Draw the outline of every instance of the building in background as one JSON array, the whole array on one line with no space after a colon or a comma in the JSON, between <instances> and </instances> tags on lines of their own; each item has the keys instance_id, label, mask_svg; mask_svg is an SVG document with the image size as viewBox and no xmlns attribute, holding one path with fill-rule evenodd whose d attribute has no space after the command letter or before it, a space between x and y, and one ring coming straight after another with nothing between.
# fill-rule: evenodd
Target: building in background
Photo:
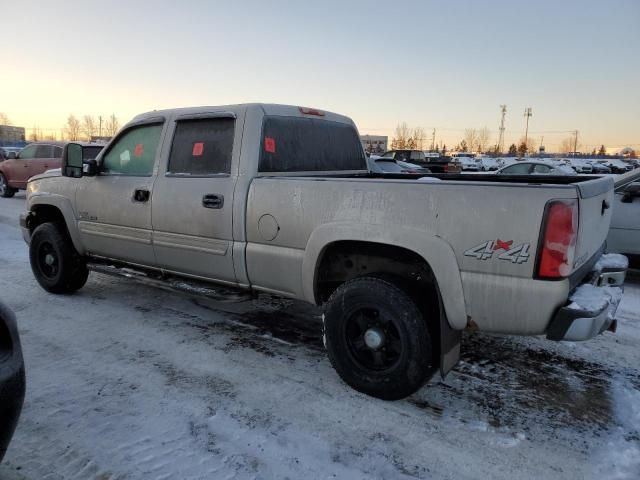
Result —
<instances>
[{"instance_id":1,"label":"building in background","mask_svg":"<svg viewBox=\"0 0 640 480\"><path fill-rule=\"evenodd\" d=\"M374 154L381 154L387 151L388 147L388 136L361 135L360 138L364 149L367 153Z\"/></svg>"},{"instance_id":2,"label":"building in background","mask_svg":"<svg viewBox=\"0 0 640 480\"><path fill-rule=\"evenodd\" d=\"M25 127L16 127L12 126L0 125L0 146L13 146L20 147L26 145Z\"/></svg>"}]
</instances>

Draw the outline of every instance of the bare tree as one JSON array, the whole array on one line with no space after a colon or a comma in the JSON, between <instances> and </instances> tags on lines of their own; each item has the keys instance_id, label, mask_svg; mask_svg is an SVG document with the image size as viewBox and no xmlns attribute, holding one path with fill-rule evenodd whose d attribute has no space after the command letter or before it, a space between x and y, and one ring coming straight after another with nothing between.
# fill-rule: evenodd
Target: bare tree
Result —
<instances>
[{"instance_id":1,"label":"bare tree","mask_svg":"<svg viewBox=\"0 0 640 480\"><path fill-rule=\"evenodd\" d=\"M4 125L9 126L11 125L11 122L9 118L6 113L2 112L0 112L0 125Z\"/></svg>"},{"instance_id":2,"label":"bare tree","mask_svg":"<svg viewBox=\"0 0 640 480\"><path fill-rule=\"evenodd\" d=\"M489 128L483 127L478 131L477 136L477 140L476 144L478 152L483 153L487 151L489 147L489 144L491 136L491 132Z\"/></svg>"},{"instance_id":3,"label":"bare tree","mask_svg":"<svg viewBox=\"0 0 640 480\"><path fill-rule=\"evenodd\" d=\"M41 140L44 138L42 132L42 130L38 127L34 125L31 130L31 132L28 137L29 141L33 141L33 142Z\"/></svg>"},{"instance_id":4,"label":"bare tree","mask_svg":"<svg viewBox=\"0 0 640 480\"><path fill-rule=\"evenodd\" d=\"M397 125L395 131L392 141L391 145L392 149L403 149L407 148L408 141L410 140L411 134L410 130L406 122L401 122L403 123Z\"/></svg>"},{"instance_id":5,"label":"bare tree","mask_svg":"<svg viewBox=\"0 0 640 480\"><path fill-rule=\"evenodd\" d=\"M581 144L578 142L577 146L575 143L575 138L573 135L562 140L559 148L561 153L570 153L576 151L580 148Z\"/></svg>"},{"instance_id":6,"label":"bare tree","mask_svg":"<svg viewBox=\"0 0 640 480\"><path fill-rule=\"evenodd\" d=\"M66 135L69 140L74 141L79 140L81 129L81 125L79 120L72 114L68 116L67 123L65 127L65 131Z\"/></svg>"},{"instance_id":7,"label":"bare tree","mask_svg":"<svg viewBox=\"0 0 640 480\"><path fill-rule=\"evenodd\" d=\"M413 129L412 135L414 142L414 149L421 150L425 150L424 146L426 139L426 135L424 129L421 127L417 127Z\"/></svg>"},{"instance_id":8,"label":"bare tree","mask_svg":"<svg viewBox=\"0 0 640 480\"><path fill-rule=\"evenodd\" d=\"M82 123L82 131L88 140L95 135L97 130L96 123L95 119L89 115L84 115Z\"/></svg>"},{"instance_id":9,"label":"bare tree","mask_svg":"<svg viewBox=\"0 0 640 480\"><path fill-rule=\"evenodd\" d=\"M478 137L478 133L476 129L466 129L464 133L463 139L469 152L473 152L477 145Z\"/></svg>"},{"instance_id":10,"label":"bare tree","mask_svg":"<svg viewBox=\"0 0 640 480\"><path fill-rule=\"evenodd\" d=\"M114 136L117 132L119 129L119 122L115 114L113 114L106 120L105 127L105 132L107 136Z\"/></svg>"}]
</instances>

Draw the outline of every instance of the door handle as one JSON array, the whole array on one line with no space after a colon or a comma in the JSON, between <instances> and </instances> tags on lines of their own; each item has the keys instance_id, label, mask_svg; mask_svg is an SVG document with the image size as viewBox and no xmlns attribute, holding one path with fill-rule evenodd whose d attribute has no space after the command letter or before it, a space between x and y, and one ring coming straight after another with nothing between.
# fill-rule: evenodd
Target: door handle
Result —
<instances>
[{"instance_id":1,"label":"door handle","mask_svg":"<svg viewBox=\"0 0 640 480\"><path fill-rule=\"evenodd\" d=\"M221 194L205 194L202 199L202 206L206 208L217 209L222 209L224 204L224 196Z\"/></svg>"},{"instance_id":2,"label":"door handle","mask_svg":"<svg viewBox=\"0 0 640 480\"><path fill-rule=\"evenodd\" d=\"M136 189L134 192L133 199L134 201L143 203L148 201L150 196L150 194L149 190L143 189Z\"/></svg>"}]
</instances>

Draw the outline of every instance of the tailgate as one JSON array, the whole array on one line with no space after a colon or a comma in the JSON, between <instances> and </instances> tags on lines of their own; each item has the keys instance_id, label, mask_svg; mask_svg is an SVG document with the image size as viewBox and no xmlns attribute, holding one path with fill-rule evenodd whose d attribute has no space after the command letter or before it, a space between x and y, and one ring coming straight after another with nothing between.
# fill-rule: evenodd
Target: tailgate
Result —
<instances>
[{"instance_id":1,"label":"tailgate","mask_svg":"<svg viewBox=\"0 0 640 480\"><path fill-rule=\"evenodd\" d=\"M614 190L614 180L610 177L602 177L577 184L579 202L579 227L575 258L573 270L575 270L592 258L604 243L608 234L612 214Z\"/></svg>"}]
</instances>

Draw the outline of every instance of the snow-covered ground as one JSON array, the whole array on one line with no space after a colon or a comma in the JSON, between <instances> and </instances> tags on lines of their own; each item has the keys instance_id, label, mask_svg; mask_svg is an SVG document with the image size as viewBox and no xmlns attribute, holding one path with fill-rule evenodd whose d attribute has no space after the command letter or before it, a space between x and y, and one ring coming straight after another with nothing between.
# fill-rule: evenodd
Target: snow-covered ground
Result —
<instances>
[{"instance_id":1,"label":"snow-covered ground","mask_svg":"<svg viewBox=\"0 0 640 480\"><path fill-rule=\"evenodd\" d=\"M22 194L12 199L0 199L0 298L16 312L26 357L28 392L21 420L0 472L18 471L28 479L113 479L336 478L363 479L382 478L493 479L588 478L607 479L640 478L640 284L629 283L621 308L618 334L607 333L590 342L578 344L553 343L540 338L518 338L478 335L465 335L463 361L445 381L436 379L406 401L386 402L363 396L341 383L324 354L321 343L318 310L302 304L266 296L256 299L212 302L93 273L86 287L73 296L54 296L43 291L33 279L16 220L25 200Z\"/></svg>"}]
</instances>

